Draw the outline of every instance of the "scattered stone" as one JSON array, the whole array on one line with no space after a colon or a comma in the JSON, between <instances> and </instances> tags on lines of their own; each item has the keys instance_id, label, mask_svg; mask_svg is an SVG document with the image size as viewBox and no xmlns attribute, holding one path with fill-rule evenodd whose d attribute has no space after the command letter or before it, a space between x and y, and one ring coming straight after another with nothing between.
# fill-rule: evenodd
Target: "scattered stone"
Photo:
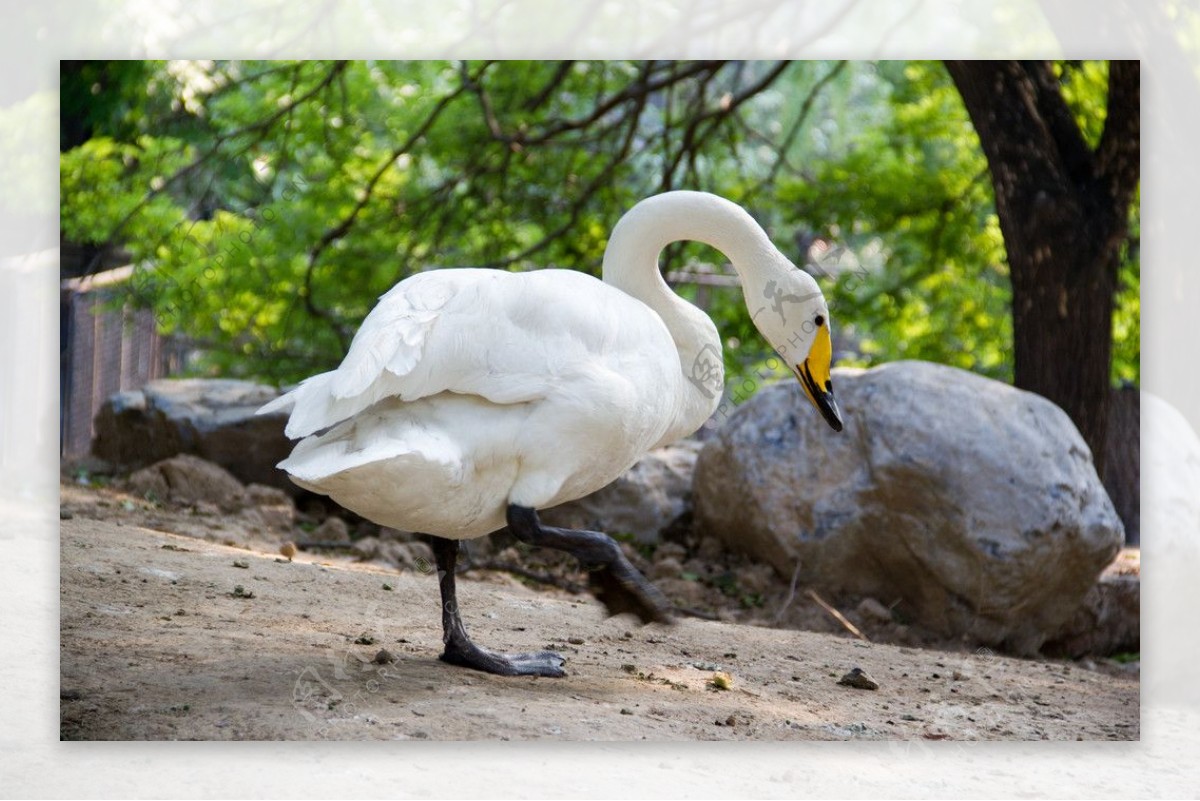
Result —
<instances>
[{"instance_id":1,"label":"scattered stone","mask_svg":"<svg viewBox=\"0 0 1200 801\"><path fill-rule=\"evenodd\" d=\"M720 539L770 565L786 581L800 563L799 582L838 594L900 599L905 614L942 637L960 637L1030 656L1063 627L1121 546L1123 527L1096 473L1088 447L1064 411L1040 396L956 368L904 360L867 370L837 369L833 378L847 429L839 435L830 430L793 381L767 387L740 406L704 446L696 463L694 488L696 533Z\"/></svg>"},{"instance_id":2,"label":"scattered stone","mask_svg":"<svg viewBox=\"0 0 1200 801\"><path fill-rule=\"evenodd\" d=\"M278 532L288 532L294 527L296 520L296 511L294 506L290 503L279 505L267 505L254 507L243 513L244 515L253 514L265 529Z\"/></svg>"},{"instance_id":3,"label":"scattered stone","mask_svg":"<svg viewBox=\"0 0 1200 801\"><path fill-rule=\"evenodd\" d=\"M231 597L243 599L251 599L255 597L255 592L245 589L244 586L239 584L235 586L231 594Z\"/></svg>"},{"instance_id":4,"label":"scattered stone","mask_svg":"<svg viewBox=\"0 0 1200 801\"><path fill-rule=\"evenodd\" d=\"M634 713L632 709L626 708L620 708L620 714L625 715L633 715Z\"/></svg>"},{"instance_id":5,"label":"scattered stone","mask_svg":"<svg viewBox=\"0 0 1200 801\"><path fill-rule=\"evenodd\" d=\"M349 527L342 518L331 515L324 520L311 534L311 539L315 542L324 543L350 543Z\"/></svg>"},{"instance_id":6,"label":"scattered stone","mask_svg":"<svg viewBox=\"0 0 1200 801\"><path fill-rule=\"evenodd\" d=\"M622 664L621 668L625 673L633 674L637 672L636 665L629 663L625 663L627 664Z\"/></svg>"},{"instance_id":7,"label":"scattered stone","mask_svg":"<svg viewBox=\"0 0 1200 801\"><path fill-rule=\"evenodd\" d=\"M60 520L70 520L74 518L73 512L65 507L60 507Z\"/></svg>"},{"instance_id":8,"label":"scattered stone","mask_svg":"<svg viewBox=\"0 0 1200 801\"><path fill-rule=\"evenodd\" d=\"M840 678L837 684L865 690L879 690L879 684L864 671L860 667L855 667Z\"/></svg>"},{"instance_id":9,"label":"scattered stone","mask_svg":"<svg viewBox=\"0 0 1200 801\"><path fill-rule=\"evenodd\" d=\"M295 509L291 496L279 488L258 483L250 483L246 488L248 500L256 506L265 507L285 506Z\"/></svg>"},{"instance_id":10,"label":"scattered stone","mask_svg":"<svg viewBox=\"0 0 1200 801\"><path fill-rule=\"evenodd\" d=\"M297 547L293 542L287 541L282 544L279 549L280 552L284 557L290 561L297 553Z\"/></svg>"},{"instance_id":11,"label":"scattered stone","mask_svg":"<svg viewBox=\"0 0 1200 801\"><path fill-rule=\"evenodd\" d=\"M733 677L728 672L716 671L708 682L708 686L713 689L725 691L732 689L733 683Z\"/></svg>"},{"instance_id":12,"label":"scattered stone","mask_svg":"<svg viewBox=\"0 0 1200 801\"><path fill-rule=\"evenodd\" d=\"M678 577L683 573L683 568L680 562L676 558L668 557L655 562L650 569L648 577L654 580L665 578L673 578Z\"/></svg>"},{"instance_id":13,"label":"scattered stone","mask_svg":"<svg viewBox=\"0 0 1200 801\"><path fill-rule=\"evenodd\" d=\"M1140 575L1107 573L1090 589L1073 615L1044 647L1043 652L1049 656L1079 658L1085 655L1104 656L1116 653L1140 651Z\"/></svg>"},{"instance_id":14,"label":"scattered stone","mask_svg":"<svg viewBox=\"0 0 1200 801\"><path fill-rule=\"evenodd\" d=\"M567 641L569 644L576 645L582 645L586 642L583 638L577 637L569 637Z\"/></svg>"},{"instance_id":15,"label":"scattered stone","mask_svg":"<svg viewBox=\"0 0 1200 801\"><path fill-rule=\"evenodd\" d=\"M363 561L378 560L397 567L410 569L423 573L432 572L433 562L432 551L428 544L423 542L403 542L382 539L378 537L369 536L347 543L354 553ZM312 534L315 542L319 529Z\"/></svg>"},{"instance_id":16,"label":"scattered stone","mask_svg":"<svg viewBox=\"0 0 1200 801\"><path fill-rule=\"evenodd\" d=\"M232 565L236 568L247 569L249 568L249 564L248 560L242 559L234 559Z\"/></svg>"},{"instance_id":17,"label":"scattered stone","mask_svg":"<svg viewBox=\"0 0 1200 801\"><path fill-rule=\"evenodd\" d=\"M385 582L382 585L382 589L385 591L393 591L394 587L390 584Z\"/></svg>"},{"instance_id":18,"label":"scattered stone","mask_svg":"<svg viewBox=\"0 0 1200 801\"><path fill-rule=\"evenodd\" d=\"M354 641L355 644L362 645L372 645L376 643L375 638L368 633L364 632L357 637Z\"/></svg>"},{"instance_id":19,"label":"scattered stone","mask_svg":"<svg viewBox=\"0 0 1200 801\"><path fill-rule=\"evenodd\" d=\"M397 657L386 649L380 649L375 655L372 660L372 664L390 664L397 661Z\"/></svg>"},{"instance_id":20,"label":"scattered stone","mask_svg":"<svg viewBox=\"0 0 1200 801\"><path fill-rule=\"evenodd\" d=\"M857 611L863 618L882 623L889 623L893 621L892 612L880 602L874 598L870 597L866 597L857 605Z\"/></svg>"},{"instance_id":21,"label":"scattered stone","mask_svg":"<svg viewBox=\"0 0 1200 801\"><path fill-rule=\"evenodd\" d=\"M180 454L137 471L129 476L129 486L132 492L145 498L193 505L201 512L213 515L239 511L247 506L248 498L245 489L235 477L221 466L189 454Z\"/></svg>"}]
</instances>

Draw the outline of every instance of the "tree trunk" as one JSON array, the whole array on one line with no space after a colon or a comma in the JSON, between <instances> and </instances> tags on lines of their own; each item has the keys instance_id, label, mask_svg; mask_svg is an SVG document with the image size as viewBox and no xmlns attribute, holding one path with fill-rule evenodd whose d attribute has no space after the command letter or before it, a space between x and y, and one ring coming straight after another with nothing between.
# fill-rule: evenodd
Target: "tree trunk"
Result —
<instances>
[{"instance_id":1,"label":"tree trunk","mask_svg":"<svg viewBox=\"0 0 1200 801\"><path fill-rule=\"evenodd\" d=\"M1050 63L986 62L947 62L947 67L963 99L989 163L999 220L1007 252L1012 285L1015 385L1050 398L1068 413L1091 449L1098 472L1103 469L1111 380L1112 316L1121 247L1127 235L1129 206L1139 178L1139 129L1140 75L1138 62L1111 62L1106 125L1097 148L1088 148L1062 96Z\"/></svg>"}]
</instances>

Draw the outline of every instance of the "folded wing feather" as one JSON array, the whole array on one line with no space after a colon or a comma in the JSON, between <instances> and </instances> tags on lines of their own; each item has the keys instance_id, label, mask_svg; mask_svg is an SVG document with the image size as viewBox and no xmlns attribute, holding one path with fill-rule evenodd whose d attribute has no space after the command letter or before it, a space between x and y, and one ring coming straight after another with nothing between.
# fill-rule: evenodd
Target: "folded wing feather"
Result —
<instances>
[{"instance_id":1,"label":"folded wing feather","mask_svg":"<svg viewBox=\"0 0 1200 801\"><path fill-rule=\"evenodd\" d=\"M346 358L337 369L311 377L289 392L263 406L258 414L292 409L285 431L287 436L294 439L306 436L350 418L386 397L403 395L404 380L421 361L429 334L443 309L455 293L455 280L447 273L432 271L415 276L399 284L383 296L356 333Z\"/></svg>"}]
</instances>

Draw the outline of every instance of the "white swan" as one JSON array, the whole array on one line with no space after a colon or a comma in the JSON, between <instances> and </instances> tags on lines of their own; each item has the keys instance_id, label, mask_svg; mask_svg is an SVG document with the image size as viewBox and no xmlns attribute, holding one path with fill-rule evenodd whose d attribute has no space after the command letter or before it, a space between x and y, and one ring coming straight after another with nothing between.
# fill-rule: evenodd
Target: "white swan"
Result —
<instances>
[{"instance_id":1,"label":"white swan","mask_svg":"<svg viewBox=\"0 0 1200 801\"><path fill-rule=\"evenodd\" d=\"M603 261L603 282L574 271L548 269L525 273L475 269L438 269L407 278L385 294L363 323L338 369L312 377L259 411L291 410L286 435L303 439L280 466L297 482L382 525L431 534L441 580L447 661L504 674L562 675L562 659L551 653L501 655L478 648L465 635L454 600L454 568L458 540L482 536L506 525L525 542L568 550L590 567L594 591L612 612L634 612L646 620L669 620L669 603L626 561L613 541L600 533L561 530L541 525L535 511L578 498L609 484L650 449L693 433L717 410L723 382L720 336L708 316L669 290L656 262L663 247L677 240L699 240L724 252L738 273L755 325L798 376L810 400L837 431L842 429L829 378L831 351L828 308L816 282L781 254L751 217L737 205L708 193L674 191L645 199L623 216L613 231Z\"/></svg>"}]
</instances>

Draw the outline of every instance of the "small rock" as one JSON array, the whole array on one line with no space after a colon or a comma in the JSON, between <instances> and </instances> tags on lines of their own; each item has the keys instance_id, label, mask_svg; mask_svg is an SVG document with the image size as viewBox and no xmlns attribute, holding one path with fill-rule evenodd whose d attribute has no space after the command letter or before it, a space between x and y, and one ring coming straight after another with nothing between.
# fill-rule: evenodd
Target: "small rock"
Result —
<instances>
[{"instance_id":1,"label":"small rock","mask_svg":"<svg viewBox=\"0 0 1200 801\"><path fill-rule=\"evenodd\" d=\"M720 559L726 553L726 547L720 540L710 536L703 536L697 549L697 555L701 560L708 561L714 561Z\"/></svg>"},{"instance_id":2,"label":"small rock","mask_svg":"<svg viewBox=\"0 0 1200 801\"><path fill-rule=\"evenodd\" d=\"M73 514L68 508L62 507L64 508L60 508L60 520L68 520L73 519Z\"/></svg>"},{"instance_id":3,"label":"small rock","mask_svg":"<svg viewBox=\"0 0 1200 801\"><path fill-rule=\"evenodd\" d=\"M860 667L855 667L840 678L837 684L865 690L878 690L879 684L864 671Z\"/></svg>"},{"instance_id":4,"label":"small rock","mask_svg":"<svg viewBox=\"0 0 1200 801\"><path fill-rule=\"evenodd\" d=\"M297 552L297 547L293 542L287 541L280 546L279 551L284 557L290 560L294 557Z\"/></svg>"},{"instance_id":5,"label":"small rock","mask_svg":"<svg viewBox=\"0 0 1200 801\"><path fill-rule=\"evenodd\" d=\"M649 578L656 580L664 578L677 577L683 572L682 564L675 558L668 557L657 561L651 568L649 572Z\"/></svg>"},{"instance_id":6,"label":"small rock","mask_svg":"<svg viewBox=\"0 0 1200 801\"><path fill-rule=\"evenodd\" d=\"M374 637L365 632L357 637L354 642L355 644L364 645L373 645L376 641Z\"/></svg>"},{"instance_id":7,"label":"small rock","mask_svg":"<svg viewBox=\"0 0 1200 801\"><path fill-rule=\"evenodd\" d=\"M289 503L285 505L259 506L249 511L253 511L258 520L268 529L282 532L291 530L295 522L295 508Z\"/></svg>"},{"instance_id":8,"label":"small rock","mask_svg":"<svg viewBox=\"0 0 1200 801\"><path fill-rule=\"evenodd\" d=\"M192 505L199 513L216 516L223 512L237 512L246 506L248 498L245 488L233 475L220 466L189 454L178 454L135 472L129 476L129 488L140 497Z\"/></svg>"},{"instance_id":9,"label":"small rock","mask_svg":"<svg viewBox=\"0 0 1200 801\"><path fill-rule=\"evenodd\" d=\"M731 714L725 720L725 725L731 727L736 725L737 723L735 716Z\"/></svg>"},{"instance_id":10,"label":"small rock","mask_svg":"<svg viewBox=\"0 0 1200 801\"><path fill-rule=\"evenodd\" d=\"M247 495L250 502L258 506L293 506L292 498L289 494L278 488L258 483L251 483L246 488Z\"/></svg>"},{"instance_id":11,"label":"small rock","mask_svg":"<svg viewBox=\"0 0 1200 801\"><path fill-rule=\"evenodd\" d=\"M397 661L397 657L386 649L381 649L376 654L372 660L372 664L389 664Z\"/></svg>"},{"instance_id":12,"label":"small rock","mask_svg":"<svg viewBox=\"0 0 1200 801\"><path fill-rule=\"evenodd\" d=\"M569 644L576 645L582 645L586 642L583 638L577 637L569 637L567 641Z\"/></svg>"},{"instance_id":13,"label":"small rock","mask_svg":"<svg viewBox=\"0 0 1200 801\"><path fill-rule=\"evenodd\" d=\"M713 674L712 678L708 681L708 686L717 690L728 690L732 689L733 683L733 678L728 672L718 671Z\"/></svg>"},{"instance_id":14,"label":"small rock","mask_svg":"<svg viewBox=\"0 0 1200 801\"><path fill-rule=\"evenodd\" d=\"M235 586L231 594L233 598L250 599L256 597L253 591L246 590L241 584Z\"/></svg>"},{"instance_id":15,"label":"small rock","mask_svg":"<svg viewBox=\"0 0 1200 801\"><path fill-rule=\"evenodd\" d=\"M628 708L623 708L620 710L620 714L625 715L632 715L634 714L632 710Z\"/></svg>"},{"instance_id":16,"label":"small rock","mask_svg":"<svg viewBox=\"0 0 1200 801\"><path fill-rule=\"evenodd\" d=\"M893 621L892 612L880 602L874 598L870 597L866 597L857 605L857 611L863 618L872 620L882 623L889 623Z\"/></svg>"},{"instance_id":17,"label":"small rock","mask_svg":"<svg viewBox=\"0 0 1200 801\"><path fill-rule=\"evenodd\" d=\"M393 591L394 587L390 584L386 582L382 584L382 589L385 591Z\"/></svg>"},{"instance_id":18,"label":"small rock","mask_svg":"<svg viewBox=\"0 0 1200 801\"><path fill-rule=\"evenodd\" d=\"M248 560L242 559L234 559L232 565L236 568L249 569L249 564Z\"/></svg>"},{"instance_id":19,"label":"small rock","mask_svg":"<svg viewBox=\"0 0 1200 801\"><path fill-rule=\"evenodd\" d=\"M670 558L679 561L683 560L686 556L686 548L681 544L677 542L663 542L655 549L654 554L655 559L660 561Z\"/></svg>"},{"instance_id":20,"label":"small rock","mask_svg":"<svg viewBox=\"0 0 1200 801\"><path fill-rule=\"evenodd\" d=\"M348 524L338 516L328 516L325 521L312 532L311 539L317 542L326 543L350 543Z\"/></svg>"}]
</instances>

